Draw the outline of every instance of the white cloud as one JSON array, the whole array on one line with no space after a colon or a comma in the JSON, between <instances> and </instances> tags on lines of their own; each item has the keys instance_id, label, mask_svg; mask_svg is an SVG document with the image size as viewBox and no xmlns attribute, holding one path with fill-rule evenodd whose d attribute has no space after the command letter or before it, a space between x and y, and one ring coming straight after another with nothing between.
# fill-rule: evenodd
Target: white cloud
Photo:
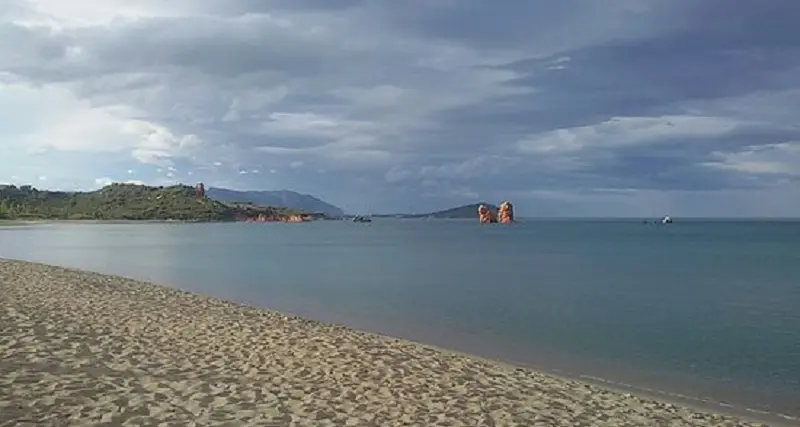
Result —
<instances>
[{"instance_id":1,"label":"white cloud","mask_svg":"<svg viewBox=\"0 0 800 427\"><path fill-rule=\"evenodd\" d=\"M511 71L481 65L499 65L519 56L507 53L481 52L446 41L434 43L409 34L401 40L391 35L366 33L366 27L352 24L368 18L369 10L341 15L281 9L267 13L227 14L222 6L201 2L161 2L146 0L129 4L115 0L90 10L55 0L37 0L14 18L17 25L50 27L48 43L64 48L65 58L45 58L33 49L26 58L32 74L10 75L3 82L19 78L32 80L31 98L43 99L40 89L57 91L64 100L51 121L39 120L29 138L40 149L79 151L88 154L101 152L127 154L140 163L169 167L177 157L201 165L215 157L231 164L251 164L253 152L238 140L281 141L279 146L262 145L258 154L292 155L292 169L309 162L334 170L382 168L398 158L393 139L406 138L411 131L438 126L432 116L449 108L457 108L526 89L503 85L519 75ZM296 97L336 97L336 102L287 105ZM406 66L421 75L405 83L393 83L394 76L403 75ZM359 58L371 58L372 67L354 66ZM236 124L227 130L214 129L219 122ZM38 43L34 33L26 34L26 43ZM45 83L55 78L68 82L57 85ZM304 140L302 145L286 144L285 140ZM278 165L265 162L264 170ZM235 54L235 49L254 49Z\"/></svg>"},{"instance_id":2,"label":"white cloud","mask_svg":"<svg viewBox=\"0 0 800 427\"><path fill-rule=\"evenodd\" d=\"M476 156L460 161L444 163L436 166L424 166L419 170L418 175L422 177L438 179L465 179L502 173L517 162L514 158L492 155L494 156Z\"/></svg>"},{"instance_id":3,"label":"white cloud","mask_svg":"<svg viewBox=\"0 0 800 427\"><path fill-rule=\"evenodd\" d=\"M127 135L120 130L124 122L112 115L113 109L95 109L88 102L78 99L67 87L56 85L47 85L39 87L20 84L12 84L0 88L0 112L7 117L16 117L16 112L23 111L37 112L26 117L22 117L11 126L0 130L4 134L13 136L18 143L31 150L41 150L54 149L72 151L117 151L135 145L135 137Z\"/></svg>"},{"instance_id":4,"label":"white cloud","mask_svg":"<svg viewBox=\"0 0 800 427\"><path fill-rule=\"evenodd\" d=\"M16 111L37 111L28 117L20 120L0 131L17 141L16 145L22 146L31 152L44 152L48 150L70 151L90 153L115 152L127 153L140 162L164 165L170 164L173 157L187 155L202 144L196 135L175 135L165 127L148 121L129 118L133 111L125 106L110 106L96 107L87 101L78 99L67 85L47 85L39 86L12 84L0 88L0 112L16 118Z\"/></svg>"},{"instance_id":5,"label":"white cloud","mask_svg":"<svg viewBox=\"0 0 800 427\"><path fill-rule=\"evenodd\" d=\"M629 145L647 144L678 137L706 137L722 135L733 131L743 123L729 119L720 117L688 116L662 116L660 117L616 117L598 124L571 128L565 128L534 135L518 142L518 148L524 153L553 154L575 152L587 149L611 148Z\"/></svg>"},{"instance_id":6,"label":"white cloud","mask_svg":"<svg viewBox=\"0 0 800 427\"><path fill-rule=\"evenodd\" d=\"M68 2L57 0L27 0L25 7L16 10L16 18L12 21L18 24L28 26L36 26L45 25L57 29L73 28L110 25L113 21L124 20L132 20L163 16L177 15L176 11L167 9L163 3L149 0L128 1L116 0L105 0L99 3L91 0L72 0Z\"/></svg>"},{"instance_id":7,"label":"white cloud","mask_svg":"<svg viewBox=\"0 0 800 427\"><path fill-rule=\"evenodd\" d=\"M227 111L221 120L225 122L233 122L241 120L244 117L259 117L265 109L280 102L289 95L289 90L286 86L282 85L274 88L260 89L254 89L253 91L236 94L231 101Z\"/></svg>"},{"instance_id":8,"label":"white cloud","mask_svg":"<svg viewBox=\"0 0 800 427\"><path fill-rule=\"evenodd\" d=\"M264 134L275 136L295 136L324 138L337 140L377 131L377 126L369 122L351 120L309 112L299 113L276 112L270 114L267 121L262 122L260 131Z\"/></svg>"},{"instance_id":9,"label":"white cloud","mask_svg":"<svg viewBox=\"0 0 800 427\"><path fill-rule=\"evenodd\" d=\"M569 65L568 65L572 58L568 56L561 56L551 61L547 67L548 70L564 70L569 68Z\"/></svg>"},{"instance_id":10,"label":"white cloud","mask_svg":"<svg viewBox=\"0 0 800 427\"><path fill-rule=\"evenodd\" d=\"M715 160L703 164L712 168L734 171L749 174L771 174L795 176L800 176L800 142L786 142L782 143L747 147L736 151L728 152L715 152L712 156Z\"/></svg>"},{"instance_id":11,"label":"white cloud","mask_svg":"<svg viewBox=\"0 0 800 427\"><path fill-rule=\"evenodd\" d=\"M168 128L145 121L130 120L125 122L124 131L137 136L137 142L132 152L133 157L142 163L154 164L171 167L173 157L185 157L203 144L200 138L193 134L175 135Z\"/></svg>"},{"instance_id":12,"label":"white cloud","mask_svg":"<svg viewBox=\"0 0 800 427\"><path fill-rule=\"evenodd\" d=\"M797 129L797 115L794 109L800 102L800 89L794 88L787 90L760 90L744 94L717 99L694 101L687 103L687 111L710 111L719 116L730 117L774 130L780 129L792 131Z\"/></svg>"},{"instance_id":13,"label":"white cloud","mask_svg":"<svg viewBox=\"0 0 800 427\"><path fill-rule=\"evenodd\" d=\"M115 180L111 178L107 177L102 177L94 179L94 184L95 188L100 188L104 187L113 183L122 183L140 185L145 185L144 181L136 180Z\"/></svg>"},{"instance_id":14,"label":"white cloud","mask_svg":"<svg viewBox=\"0 0 800 427\"><path fill-rule=\"evenodd\" d=\"M104 187L113 183L115 181L108 177L102 177L100 178L96 178L94 181L95 186L100 187Z\"/></svg>"},{"instance_id":15,"label":"white cloud","mask_svg":"<svg viewBox=\"0 0 800 427\"><path fill-rule=\"evenodd\" d=\"M492 187L536 185L546 180L583 187L594 178L626 186L647 181L628 167L628 152L645 153L647 146L731 135L729 151L715 153L706 166L727 171L791 174L793 154L781 148L755 153L734 148L747 136L762 142L797 140L796 107L799 93L776 95L795 75L792 55L771 61L785 46L759 46L748 65L721 72L712 53L707 64L700 61L704 26L691 16L706 6L687 7L688 1L622 0L611 6L587 0L556 7L542 2L517 2L501 9L478 3L467 7L456 1L399 3L361 2L344 9L325 2L277 2L185 0L109 0L98 5L91 0L0 0L0 85L0 146L15 148L10 155L0 156L0 171L33 181L46 174L53 185L88 187L97 176L137 178L154 183L180 171L203 180L240 185L259 170L274 174L267 184L293 186L342 200L365 198L364 187L386 202L401 187L410 198L425 194L468 197ZM680 150L656 149L676 154L664 176L693 169L720 145L711 143L682 150L694 158L679 159ZM701 41L672 55L652 55L652 42L676 40L690 33ZM299 168L331 174L324 178L314 173L276 174ZM691 63L692 80L671 65ZM726 23L720 23L713 36L724 40ZM625 117L634 105L643 117ZM497 19L485 21L486 12L497 13ZM757 134L763 128L773 132L768 138ZM746 29L736 27L737 41ZM507 171L514 179L501 179Z\"/></svg>"}]
</instances>

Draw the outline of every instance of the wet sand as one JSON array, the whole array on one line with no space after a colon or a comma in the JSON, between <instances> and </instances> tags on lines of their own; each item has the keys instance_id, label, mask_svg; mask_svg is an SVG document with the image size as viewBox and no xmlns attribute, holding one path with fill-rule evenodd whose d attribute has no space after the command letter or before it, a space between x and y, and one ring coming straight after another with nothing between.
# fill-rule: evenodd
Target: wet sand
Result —
<instances>
[{"instance_id":1,"label":"wet sand","mask_svg":"<svg viewBox=\"0 0 800 427\"><path fill-rule=\"evenodd\" d=\"M326 426L756 426L761 424L659 401L387 337L244 306L128 279L38 264L0 259L0 426L146 425Z\"/></svg>"}]
</instances>

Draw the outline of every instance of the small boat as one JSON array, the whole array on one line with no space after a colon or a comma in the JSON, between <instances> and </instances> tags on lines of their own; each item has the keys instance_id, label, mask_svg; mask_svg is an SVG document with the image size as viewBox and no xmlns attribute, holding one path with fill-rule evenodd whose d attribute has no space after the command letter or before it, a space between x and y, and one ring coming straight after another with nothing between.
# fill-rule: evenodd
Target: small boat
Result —
<instances>
[{"instance_id":1,"label":"small boat","mask_svg":"<svg viewBox=\"0 0 800 427\"><path fill-rule=\"evenodd\" d=\"M372 222L371 218L370 218L363 216L356 216L351 220L354 222L364 223L368 222Z\"/></svg>"},{"instance_id":2,"label":"small boat","mask_svg":"<svg viewBox=\"0 0 800 427\"><path fill-rule=\"evenodd\" d=\"M661 223L664 224L670 224L674 222L670 216L666 216L662 218Z\"/></svg>"}]
</instances>

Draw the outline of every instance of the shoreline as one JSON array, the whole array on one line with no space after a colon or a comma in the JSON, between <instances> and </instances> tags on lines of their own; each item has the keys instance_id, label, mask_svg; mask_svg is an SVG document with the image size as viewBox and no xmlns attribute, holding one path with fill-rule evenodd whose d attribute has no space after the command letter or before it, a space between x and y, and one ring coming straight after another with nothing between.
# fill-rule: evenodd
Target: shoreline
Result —
<instances>
[{"instance_id":1,"label":"shoreline","mask_svg":"<svg viewBox=\"0 0 800 427\"><path fill-rule=\"evenodd\" d=\"M490 356L481 355L476 352L460 350L407 337L403 337L383 333L363 327L353 327L341 323L321 321L290 313L275 311L278 313L324 324L329 324L344 327L360 333L375 335L381 337L409 342L419 346L432 349L439 352L482 361L504 367L511 370L523 369L563 381L578 382L601 388L608 391L685 407L697 411L714 413L731 416L748 422L761 423L774 427L785 427L800 426L800 417L745 406L738 404L730 404L723 400L710 397L702 397L666 390L622 382L598 376L580 373L569 369L553 368L542 365ZM235 304L271 311L273 310L234 301Z\"/></svg>"},{"instance_id":2,"label":"shoreline","mask_svg":"<svg viewBox=\"0 0 800 427\"><path fill-rule=\"evenodd\" d=\"M484 361L506 367L508 369L521 369L528 370L564 381L575 381L587 384L617 393L632 395L639 398L648 399L685 407L698 411L716 413L730 416L751 422L764 423L774 427L795 426L800 426L800 418L790 415L779 413L728 403L722 400L711 398L706 398L612 380L602 377L578 373L564 369L557 369L528 363L508 361L452 349L407 338L397 338L422 346L434 349L441 352ZM374 332L363 332L383 336L394 337ZM364 331L356 329L359 333Z\"/></svg>"},{"instance_id":3,"label":"shoreline","mask_svg":"<svg viewBox=\"0 0 800 427\"><path fill-rule=\"evenodd\" d=\"M0 381L0 390L14 390L10 400L0 391L0 422L6 419L4 405L28 402L16 393L59 378L36 366L71 367L73 374L98 375L83 372L88 362L100 360L111 368L100 375L134 383L137 377L163 377L156 393L137 400L142 404L156 404L165 394L171 407L193 407L191 396L174 396L190 390L217 401L230 418L252 413L252 405L269 404L264 409L276 418L291 416L300 425L339 425L344 419L352 425L384 425L370 414L391 422L436 425L450 419L456 425L502 425L531 425L542 422L552 425L620 425L625 423L679 425L757 425L761 421L777 427L797 420L782 421L763 414L749 415L679 401L591 378L577 378L467 354L440 347L321 322L127 278L31 262L0 259L0 308L8 311L2 316L18 322L0 335L0 372L9 367L25 370L30 377L17 384ZM316 394L325 396L310 413L294 393L273 393L275 398L237 401L232 390L223 398L211 391L199 391L209 370L215 372L218 380L234 388L270 383L276 389L309 387L304 374L316 374ZM83 401L66 418L88 422L100 410ZM167 372L185 364L175 353L200 359L171 380ZM93 344L63 342L63 334L77 334ZM151 349L138 352L141 366L125 360L137 346ZM424 411L425 399L417 394L421 391L440 400ZM43 415L44 396L31 402L33 412ZM63 357L47 360L45 350L54 345ZM335 398L336 389L349 391L352 402ZM115 388L123 395L142 388L129 385ZM128 408L116 403L117 413L124 418ZM36 333L19 338L13 334L34 329ZM392 400L395 404L382 407L374 401ZM227 375L241 368L243 378ZM81 347L76 355L63 346ZM282 368L265 372L263 364ZM282 381L277 385L273 378L283 372ZM746 419L757 424L734 424ZM415 410L397 412L396 406ZM157 411L156 416L178 415ZM367 407L351 404L365 400ZM461 408L448 413L448 405ZM33 352L19 343L32 344ZM354 381L347 385L348 372ZM116 348L109 359L109 347ZM143 388L154 387L151 380Z\"/></svg>"}]
</instances>

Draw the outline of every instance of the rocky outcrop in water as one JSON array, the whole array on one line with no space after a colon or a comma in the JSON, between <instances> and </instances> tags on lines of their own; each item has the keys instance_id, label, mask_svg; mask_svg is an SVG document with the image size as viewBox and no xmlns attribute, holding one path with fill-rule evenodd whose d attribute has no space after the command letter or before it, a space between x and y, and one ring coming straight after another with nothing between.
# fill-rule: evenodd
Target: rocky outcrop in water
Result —
<instances>
[{"instance_id":1,"label":"rocky outcrop in water","mask_svg":"<svg viewBox=\"0 0 800 427\"><path fill-rule=\"evenodd\" d=\"M514 222L514 213L513 206L509 201L504 201L500 203L498 210L498 222L505 224Z\"/></svg>"},{"instance_id":2,"label":"rocky outcrop in water","mask_svg":"<svg viewBox=\"0 0 800 427\"><path fill-rule=\"evenodd\" d=\"M490 209L485 205L481 204L478 208L479 222L483 224L488 223L496 223L497 219L491 209Z\"/></svg>"}]
</instances>

